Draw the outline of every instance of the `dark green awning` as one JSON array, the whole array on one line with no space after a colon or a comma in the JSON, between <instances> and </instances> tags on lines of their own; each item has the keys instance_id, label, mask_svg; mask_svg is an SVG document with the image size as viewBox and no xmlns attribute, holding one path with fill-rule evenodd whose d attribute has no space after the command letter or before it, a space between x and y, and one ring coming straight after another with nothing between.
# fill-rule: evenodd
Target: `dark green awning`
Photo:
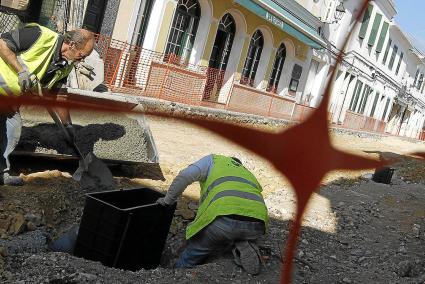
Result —
<instances>
[{"instance_id":1,"label":"dark green awning","mask_svg":"<svg viewBox=\"0 0 425 284\"><path fill-rule=\"evenodd\" d=\"M260 0L256 1L252 0L235 0L233 1L260 17L268 21L294 37L315 49L321 49L327 44L320 37L317 31L300 20L298 19L272 0ZM271 8L268 10L265 7Z\"/></svg>"}]
</instances>

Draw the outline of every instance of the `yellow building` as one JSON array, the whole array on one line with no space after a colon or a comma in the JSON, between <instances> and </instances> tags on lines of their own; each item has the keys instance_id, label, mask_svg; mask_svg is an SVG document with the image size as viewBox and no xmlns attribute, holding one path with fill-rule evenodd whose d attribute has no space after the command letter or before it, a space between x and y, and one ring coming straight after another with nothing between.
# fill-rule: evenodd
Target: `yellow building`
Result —
<instances>
[{"instance_id":1,"label":"yellow building","mask_svg":"<svg viewBox=\"0 0 425 284\"><path fill-rule=\"evenodd\" d=\"M291 112L295 102L300 100L306 83L313 55L313 50L320 50L325 44L319 34L322 23L294 0L235 0L231 1L221 0L130 0L120 2L115 26L112 37L135 46L143 46L143 51L130 53L131 60L138 60L137 64L133 62L133 71L119 70L118 74L125 74L122 83L132 81L142 89L148 89L154 86L148 76L165 76L165 71L158 71L159 63L172 63L180 68L198 73L186 76L197 79L199 74L205 73L204 81L197 89L201 94L201 100L205 101L239 105L253 103L259 108L270 107L278 111ZM146 57L153 53L165 55L154 64L146 63ZM280 106L271 106L272 102L262 102L268 99L282 99ZM142 68L149 68L149 75L142 75ZM129 76L129 71L135 74ZM282 103L287 103L286 108Z\"/></svg>"}]
</instances>

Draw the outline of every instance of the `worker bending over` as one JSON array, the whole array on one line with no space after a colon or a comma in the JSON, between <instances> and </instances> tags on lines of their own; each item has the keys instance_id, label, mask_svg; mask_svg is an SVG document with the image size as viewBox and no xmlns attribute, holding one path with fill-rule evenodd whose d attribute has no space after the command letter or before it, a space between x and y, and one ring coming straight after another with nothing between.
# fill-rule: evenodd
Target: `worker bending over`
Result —
<instances>
[{"instance_id":1,"label":"worker bending over","mask_svg":"<svg viewBox=\"0 0 425 284\"><path fill-rule=\"evenodd\" d=\"M19 96L29 92L39 84L45 89L57 91L72 70L74 62L82 60L92 52L94 45L94 35L87 30L79 29L60 35L45 27L35 24L27 24L25 27L5 33L0 36L0 101L2 96ZM19 141L22 125L18 107L0 109L0 184L16 186L24 184L22 178L17 176L13 176L9 174L10 165L9 156ZM69 114L66 110L56 109L69 133L71 138L75 138Z\"/></svg>"},{"instance_id":2,"label":"worker bending over","mask_svg":"<svg viewBox=\"0 0 425 284\"><path fill-rule=\"evenodd\" d=\"M180 256L176 264L176 268L192 267L203 262L210 255L232 248L236 264L240 265L250 274L256 275L260 272L261 264L260 253L255 241L264 234L268 221L267 209L261 193L262 189L254 175L242 165L241 161L236 158L212 154L201 159L180 172L173 181L165 197L161 198L156 201L164 206L173 205L189 184L199 180L201 191L199 208L195 219L187 228L186 232L187 246Z\"/></svg>"}]
</instances>

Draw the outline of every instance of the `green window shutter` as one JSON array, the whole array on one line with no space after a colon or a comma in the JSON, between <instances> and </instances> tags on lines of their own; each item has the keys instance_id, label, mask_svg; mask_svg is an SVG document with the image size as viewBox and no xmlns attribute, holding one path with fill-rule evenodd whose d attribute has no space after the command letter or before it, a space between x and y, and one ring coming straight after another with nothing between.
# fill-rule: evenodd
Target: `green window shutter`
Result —
<instances>
[{"instance_id":1,"label":"green window shutter","mask_svg":"<svg viewBox=\"0 0 425 284\"><path fill-rule=\"evenodd\" d=\"M375 97L372 108L370 115L370 117L374 117L374 115L376 108L378 100L380 96L380 94L378 91L375 96Z\"/></svg>"},{"instance_id":2,"label":"green window shutter","mask_svg":"<svg viewBox=\"0 0 425 284\"><path fill-rule=\"evenodd\" d=\"M362 82L358 80L357 83L358 83L358 87L356 89L356 93L354 98L353 96L353 99L351 103L352 106L350 108L351 111L355 112L355 110L357 106L358 100L361 94L363 88L363 84Z\"/></svg>"},{"instance_id":3,"label":"green window shutter","mask_svg":"<svg viewBox=\"0 0 425 284\"><path fill-rule=\"evenodd\" d=\"M358 90L360 86L360 84L362 84L360 80L357 80L354 91L353 90L353 95L350 102L349 110L353 110L352 109L355 99L356 95L357 97Z\"/></svg>"},{"instance_id":4,"label":"green window shutter","mask_svg":"<svg viewBox=\"0 0 425 284\"><path fill-rule=\"evenodd\" d=\"M387 59L388 55L392 42L391 38L389 38L388 41L384 55L383 60L382 64L383 63L385 66Z\"/></svg>"},{"instance_id":5,"label":"green window shutter","mask_svg":"<svg viewBox=\"0 0 425 284\"><path fill-rule=\"evenodd\" d=\"M401 52L398 64L396 69L396 73L394 74L398 75L401 64L401 63L403 59L404 54L402 53Z\"/></svg>"},{"instance_id":6,"label":"green window shutter","mask_svg":"<svg viewBox=\"0 0 425 284\"><path fill-rule=\"evenodd\" d=\"M387 33L388 32L389 24L388 22L384 22L381 31L380 35L376 49L376 52L380 53L382 50Z\"/></svg>"},{"instance_id":7,"label":"green window shutter","mask_svg":"<svg viewBox=\"0 0 425 284\"><path fill-rule=\"evenodd\" d=\"M390 100L388 97L386 103L384 110L382 118L382 121L386 122L385 121L385 120L388 109L390 101Z\"/></svg>"},{"instance_id":8,"label":"green window shutter","mask_svg":"<svg viewBox=\"0 0 425 284\"><path fill-rule=\"evenodd\" d=\"M380 14L376 14L373 24L371 32L369 37L368 44L369 46L373 46L375 44L376 38L380 25L382 19L382 15Z\"/></svg>"},{"instance_id":9,"label":"green window shutter","mask_svg":"<svg viewBox=\"0 0 425 284\"><path fill-rule=\"evenodd\" d=\"M398 51L398 48L395 44L393 47L393 51L391 57L390 56L390 61L388 67L391 71L392 70L394 63L396 55Z\"/></svg>"},{"instance_id":10,"label":"green window shutter","mask_svg":"<svg viewBox=\"0 0 425 284\"><path fill-rule=\"evenodd\" d=\"M373 9L373 5L369 5L364 14L363 18L362 23L359 34L359 38L363 39L365 38L368 26Z\"/></svg>"}]
</instances>

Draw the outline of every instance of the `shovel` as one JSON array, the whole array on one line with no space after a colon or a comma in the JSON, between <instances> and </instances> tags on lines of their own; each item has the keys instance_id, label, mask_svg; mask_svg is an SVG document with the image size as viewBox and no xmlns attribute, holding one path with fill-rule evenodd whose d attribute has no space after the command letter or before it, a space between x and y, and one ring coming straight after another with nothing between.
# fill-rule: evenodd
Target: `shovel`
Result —
<instances>
[{"instance_id":1,"label":"shovel","mask_svg":"<svg viewBox=\"0 0 425 284\"><path fill-rule=\"evenodd\" d=\"M80 158L79 162L79 166L73 175L73 179L77 181L84 189L93 190L111 190L116 188L116 184L113 178L112 174L107 166L90 151L84 158L84 156L79 148L76 144L71 138L68 132L64 126L58 115L55 111L51 109L47 109L49 113L53 119L55 123L61 130L69 144L71 145Z\"/></svg>"},{"instance_id":2,"label":"shovel","mask_svg":"<svg viewBox=\"0 0 425 284\"><path fill-rule=\"evenodd\" d=\"M112 174L107 166L90 151L85 158L84 156L74 140L71 137L62 122L58 114L54 110L50 108L46 108L50 115L65 137L67 142L71 145L80 158L78 168L73 175L73 179L79 183L81 187L87 190L111 190L116 189L116 184L113 178ZM38 90L38 94L43 97L42 89L39 83L37 84Z\"/></svg>"}]
</instances>

